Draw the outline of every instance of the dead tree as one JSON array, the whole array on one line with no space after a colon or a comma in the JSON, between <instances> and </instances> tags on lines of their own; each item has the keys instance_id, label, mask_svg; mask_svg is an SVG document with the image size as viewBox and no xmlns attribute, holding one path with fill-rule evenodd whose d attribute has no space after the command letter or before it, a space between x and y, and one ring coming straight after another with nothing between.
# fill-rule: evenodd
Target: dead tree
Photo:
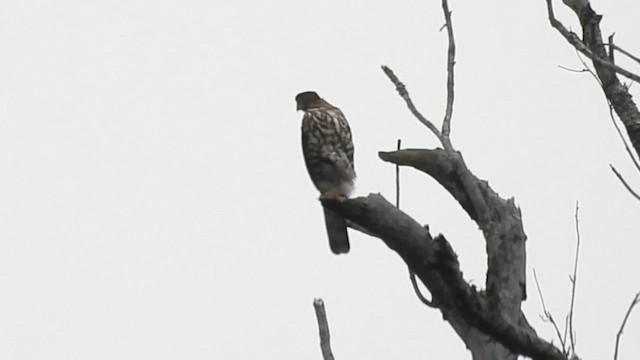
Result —
<instances>
[{"instance_id":1,"label":"dead tree","mask_svg":"<svg viewBox=\"0 0 640 360\"><path fill-rule=\"evenodd\" d=\"M397 253L431 293L430 306L438 309L464 342L475 360L515 359L520 355L538 359L566 359L565 355L556 347L537 336L521 310L521 302L526 299L526 236L523 229L520 211L513 199L503 199L483 180L476 177L465 163L462 154L456 150L451 141L450 134L454 100L455 41L450 11L446 0L442 3L449 43L447 61L447 100L445 116L440 129L418 111L404 86L390 68L383 66L383 70L392 82L414 116L428 128L440 141L442 148L432 149L407 149L378 153L381 160L401 166L410 166L432 177L449 192L481 230L486 243L488 267L484 291L471 285L463 278L455 252L443 235L433 236L430 231L378 194L342 201L323 200L323 205L339 213L351 222L352 226L384 241L388 247Z\"/></svg>"},{"instance_id":2,"label":"dead tree","mask_svg":"<svg viewBox=\"0 0 640 360\"><path fill-rule=\"evenodd\" d=\"M352 227L383 240L389 248L397 253L431 293L431 300L424 300L428 305L438 309L464 342L475 360L517 359L519 354L535 359L566 359L566 354L538 336L527 320L521 309L521 304L526 298L526 236L523 229L521 214L513 199L503 199L483 180L475 176L465 163L462 154L456 150L451 140L450 133L454 101L455 38L447 1L443 0L442 5L448 37L447 74L447 101L445 115L440 128L421 114L413 103L404 85L388 66L383 69L414 116L428 128L440 141L442 148L430 149L407 149L378 153L381 160L401 166L409 166L430 176L446 189L482 231L486 243L488 268L484 290L477 289L463 278L455 252L443 235L433 236L428 229L379 195L375 194L343 201L323 200L323 205L339 213L349 221Z\"/></svg>"},{"instance_id":3,"label":"dead tree","mask_svg":"<svg viewBox=\"0 0 640 360\"><path fill-rule=\"evenodd\" d=\"M439 127L422 115L413 102L405 86L388 66L381 67L413 115L438 139L442 147L433 149L402 149L378 153L381 160L400 166L411 167L430 176L448 191L482 232L486 244L487 272L483 289L478 289L464 279L455 251L444 235L433 235L427 226L423 226L407 214L378 194L344 200L321 200L324 206L337 212L347 219L350 227L380 239L408 265L414 286L422 302L438 310L463 341L475 360L516 360L520 355L537 360L556 360L577 359L573 346L559 348L538 336L520 308L526 297L526 236L523 229L521 213L514 200L501 198L486 181L477 177L466 164L462 155L452 143L450 133L454 101L454 73L456 48L450 9L446 0L441 0L448 37L447 68L447 99L445 115ZM622 120L636 152L640 153L640 115L625 86L618 81L616 73L637 81L635 75L615 65L611 57L613 45L609 44L610 54L605 53L597 23L600 17L591 10L587 0L563 0L579 15L584 31L584 41L567 30L554 18L550 0L547 0L550 22L580 51L592 59L606 96L613 108ZM325 357L330 354L327 325L325 320L319 322ZM427 299L417 291L416 275L431 293L431 299ZM639 302L636 296L628 312ZM323 310L319 319L325 319Z\"/></svg>"}]
</instances>

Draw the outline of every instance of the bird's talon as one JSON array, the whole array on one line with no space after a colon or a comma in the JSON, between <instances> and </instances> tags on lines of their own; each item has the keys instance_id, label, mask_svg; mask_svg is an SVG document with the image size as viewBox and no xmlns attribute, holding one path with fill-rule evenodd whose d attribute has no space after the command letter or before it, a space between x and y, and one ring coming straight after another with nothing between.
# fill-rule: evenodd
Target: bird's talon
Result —
<instances>
[{"instance_id":1,"label":"bird's talon","mask_svg":"<svg viewBox=\"0 0 640 360\"><path fill-rule=\"evenodd\" d=\"M347 200L347 196L344 194L336 192L328 192L320 195L320 200L330 200L343 202L343 201Z\"/></svg>"}]
</instances>

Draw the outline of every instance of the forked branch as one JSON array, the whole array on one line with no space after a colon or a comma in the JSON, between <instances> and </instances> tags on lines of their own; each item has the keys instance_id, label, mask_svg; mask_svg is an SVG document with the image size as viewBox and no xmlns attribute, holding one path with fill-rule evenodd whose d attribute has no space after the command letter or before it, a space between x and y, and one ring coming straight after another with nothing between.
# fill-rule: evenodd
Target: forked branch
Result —
<instances>
[{"instance_id":1,"label":"forked branch","mask_svg":"<svg viewBox=\"0 0 640 360\"><path fill-rule=\"evenodd\" d=\"M617 73L636 82L640 80L640 75L631 72L615 64L614 52L616 48L611 37L608 45L604 42L600 26L601 16L592 9L588 0L563 0L563 2L573 10L578 17L582 28L582 40L575 33L570 31L555 17L551 0L545 0L547 5L548 17L551 24L575 49L589 58L592 62L597 76L607 99L626 128L627 134L635 150L636 155L640 155L640 113L627 86L619 81ZM610 48L607 54L606 45Z\"/></svg>"},{"instance_id":2,"label":"forked branch","mask_svg":"<svg viewBox=\"0 0 640 360\"><path fill-rule=\"evenodd\" d=\"M631 188L631 187L618 171L616 169L613 165L610 165L611 170L613 171L616 176L633 197L640 201L640 195L635 191Z\"/></svg>"},{"instance_id":3,"label":"forked branch","mask_svg":"<svg viewBox=\"0 0 640 360\"><path fill-rule=\"evenodd\" d=\"M616 336L616 339L614 353L614 360L617 360L618 356L618 352L619 348L620 340L629 317L635 306L639 303L640 303L640 292L635 295L635 296L630 305L626 313L622 323L618 332Z\"/></svg>"},{"instance_id":4,"label":"forked branch","mask_svg":"<svg viewBox=\"0 0 640 360\"><path fill-rule=\"evenodd\" d=\"M545 303L543 294L541 289L535 268L533 269L534 279L539 297L542 305L543 311L543 316L541 316L542 321L551 323L551 324L555 331L562 348L562 352L564 356L568 356L568 352L566 348L566 336L561 335L559 327L556 322L551 312L547 310L546 304Z\"/></svg>"},{"instance_id":5,"label":"forked branch","mask_svg":"<svg viewBox=\"0 0 640 360\"><path fill-rule=\"evenodd\" d=\"M349 199L342 201L327 199L322 200L324 206L332 209L345 218L368 230L369 234L375 234L390 248L398 254L428 289L433 298L430 303L438 307L445 318L452 322L463 324L479 330L507 348L513 353L537 359L567 360L561 352L551 344L539 338L528 324L519 308L513 320L509 318L508 313L494 307L485 292L478 291L464 280L457 257L448 241L442 236L432 237L429 231L377 193L368 196Z\"/></svg>"},{"instance_id":6,"label":"forked branch","mask_svg":"<svg viewBox=\"0 0 640 360\"><path fill-rule=\"evenodd\" d=\"M447 0L442 0L442 6L445 18L445 25L447 30L448 38L447 67L447 100L445 114L442 126L442 143L446 151L453 151L453 150L450 140L450 133L451 121L453 110L454 96L455 98L454 87L454 71L456 47L455 44L455 38L453 32L453 27L451 17L451 12L449 9Z\"/></svg>"},{"instance_id":7,"label":"forked branch","mask_svg":"<svg viewBox=\"0 0 640 360\"><path fill-rule=\"evenodd\" d=\"M596 63L628 78L635 81L640 81L640 76L632 72L618 66L606 59L604 59L597 55L573 32L567 29L560 21L555 18L552 2L552 0L546 0L549 20L552 26L575 48L580 52Z\"/></svg>"},{"instance_id":8,"label":"forked branch","mask_svg":"<svg viewBox=\"0 0 640 360\"><path fill-rule=\"evenodd\" d=\"M442 136L440 132L436 126L432 122L422 115L416 107L407 90L405 85L400 81L391 68L387 66L383 65L381 67L383 71L395 86L397 91L401 97L405 102L413 115L433 133L440 142L442 142Z\"/></svg>"}]
</instances>

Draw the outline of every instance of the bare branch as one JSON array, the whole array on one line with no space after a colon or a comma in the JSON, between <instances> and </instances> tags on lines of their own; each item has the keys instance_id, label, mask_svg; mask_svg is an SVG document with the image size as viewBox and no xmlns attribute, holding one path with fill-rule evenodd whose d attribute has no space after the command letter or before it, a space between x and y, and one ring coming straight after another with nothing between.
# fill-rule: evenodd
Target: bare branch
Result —
<instances>
[{"instance_id":1,"label":"bare branch","mask_svg":"<svg viewBox=\"0 0 640 360\"><path fill-rule=\"evenodd\" d=\"M451 12L449 9L447 0L443 0L442 3L448 36L447 79L447 101L445 115L442 126L442 133L439 132L432 123L423 117L415 108L408 94L404 85L400 82L391 69L386 66L381 66L384 72L396 86L397 91L406 102L408 106L416 118L424 124L437 136L447 153L454 158L455 169L465 189L471 199L471 204L475 209L481 227L488 225L489 218L487 205L482 196L478 185L473 179L460 154L455 152L450 141L450 124L453 112L454 92L455 42L451 18Z\"/></svg>"},{"instance_id":2,"label":"bare branch","mask_svg":"<svg viewBox=\"0 0 640 360\"><path fill-rule=\"evenodd\" d=\"M423 116L417 109L414 104L409 95L404 84L403 84L389 67L383 65L381 68L390 80L396 87L396 89L401 97L403 98L413 115L422 123L442 142L442 137L440 132L434 124Z\"/></svg>"},{"instance_id":3,"label":"bare branch","mask_svg":"<svg viewBox=\"0 0 640 360\"><path fill-rule=\"evenodd\" d=\"M473 220L478 220L478 215L475 210L471 199L464 186L456 174L456 170L449 159L450 155L442 149L429 150L423 149L402 149L404 150L389 152L379 152L378 156L384 161L390 162L398 165L411 166L431 176L443 186L458 202Z\"/></svg>"},{"instance_id":4,"label":"bare branch","mask_svg":"<svg viewBox=\"0 0 640 360\"><path fill-rule=\"evenodd\" d=\"M640 76L630 72L612 63L610 54L614 51L613 46L609 46L609 54L606 49L607 44L603 39L600 24L602 17L593 10L588 0L563 0L563 2L573 10L578 17L582 28L582 40L574 33L567 30L554 16L551 0L546 0L549 20L552 26L560 32L576 50L590 58L606 98L610 102L619 118L625 127L636 154L640 155L640 112L630 93L627 85L621 83L618 78L618 74L637 82Z\"/></svg>"},{"instance_id":5,"label":"bare branch","mask_svg":"<svg viewBox=\"0 0 640 360\"><path fill-rule=\"evenodd\" d=\"M563 37L575 48L596 63L619 74L635 81L640 81L640 76L616 65L612 63L607 59L604 59L593 53L574 32L570 31L558 20L555 17L552 4L552 0L546 0L547 4L548 15L551 25L558 30Z\"/></svg>"},{"instance_id":6,"label":"bare branch","mask_svg":"<svg viewBox=\"0 0 640 360\"><path fill-rule=\"evenodd\" d=\"M617 360L620 340L628 319L632 311L637 304L640 303L640 292L635 295L635 296L630 305L626 313L622 323L618 332L616 336L615 348L614 353L614 360Z\"/></svg>"},{"instance_id":7,"label":"bare branch","mask_svg":"<svg viewBox=\"0 0 640 360\"><path fill-rule=\"evenodd\" d=\"M569 317L568 314L565 318L564 330L563 337L565 343L566 343L568 334L569 324L568 326L569 321Z\"/></svg>"},{"instance_id":8,"label":"bare branch","mask_svg":"<svg viewBox=\"0 0 640 360\"><path fill-rule=\"evenodd\" d=\"M585 68L577 70L578 69L573 69L560 65L558 65L558 67L566 71L577 73L589 72L590 70Z\"/></svg>"},{"instance_id":9,"label":"bare branch","mask_svg":"<svg viewBox=\"0 0 640 360\"><path fill-rule=\"evenodd\" d=\"M640 195L637 194L628 184L621 175L615 168L614 166L610 164L610 168L622 183L629 192L638 200L640 200Z\"/></svg>"},{"instance_id":10,"label":"bare branch","mask_svg":"<svg viewBox=\"0 0 640 360\"><path fill-rule=\"evenodd\" d=\"M551 323L556 333L556 335L562 347L562 352L565 356L567 355L566 344L566 337L564 338L561 336L559 328L552 315L547 309L546 306L540 285L538 280L537 275L535 268L533 270L535 284L542 304L544 317L542 317L542 320Z\"/></svg>"},{"instance_id":11,"label":"bare branch","mask_svg":"<svg viewBox=\"0 0 640 360\"><path fill-rule=\"evenodd\" d=\"M571 354L575 354L575 333L573 325L574 309L575 299L575 295L577 284L577 273L579 257L580 246L580 242L579 215L579 204L576 200L575 211L575 217L576 239L576 248L575 253L573 275L571 279L572 284L571 299L568 317L568 328L569 336L571 347Z\"/></svg>"},{"instance_id":12,"label":"bare branch","mask_svg":"<svg viewBox=\"0 0 640 360\"><path fill-rule=\"evenodd\" d=\"M587 64L583 58L580 54L580 52L576 50L576 55L584 67L586 71L590 73L598 84L600 86L602 86L602 83L600 79L597 75Z\"/></svg>"},{"instance_id":13,"label":"bare branch","mask_svg":"<svg viewBox=\"0 0 640 360\"><path fill-rule=\"evenodd\" d=\"M396 163L395 170L395 175L396 195L396 207L400 209L400 166ZM401 139L397 139L397 150L399 151L401 147Z\"/></svg>"},{"instance_id":14,"label":"bare branch","mask_svg":"<svg viewBox=\"0 0 640 360\"><path fill-rule=\"evenodd\" d=\"M324 360L334 360L330 344L330 336L328 323L323 300L319 298L316 298L313 303L318 323L321 349Z\"/></svg>"},{"instance_id":15,"label":"bare branch","mask_svg":"<svg viewBox=\"0 0 640 360\"><path fill-rule=\"evenodd\" d=\"M455 54L456 50L451 17L451 12L449 9L447 0L442 0L442 6L445 18L448 37L447 73L447 97L446 110L442 126L442 142L445 150L449 151L453 151L453 150L450 140L450 125L453 111L454 95L454 76Z\"/></svg>"},{"instance_id":16,"label":"bare branch","mask_svg":"<svg viewBox=\"0 0 640 360\"><path fill-rule=\"evenodd\" d=\"M465 322L496 340L512 352L536 359L549 359L566 360L561 351L539 337L526 321L519 307L510 307L496 308L486 295L468 284L464 279L455 253L446 239L440 236L433 238L427 229L379 195L371 194L366 197L361 197L344 200L322 199L323 205L374 233L402 258L407 265L425 285L433 297L433 301L439 308L445 318L450 319L455 323ZM519 214L509 215L505 214L500 216L519 217ZM513 208L512 202L507 202L506 206ZM506 286L512 286L509 282Z\"/></svg>"},{"instance_id":17,"label":"bare branch","mask_svg":"<svg viewBox=\"0 0 640 360\"><path fill-rule=\"evenodd\" d=\"M614 107L610 100L607 98L608 105L610 118L624 146L627 153L631 159L635 166L640 173L640 165L635 155L631 149L628 143L616 121L614 114ZM579 59L584 67L582 71L586 71L590 73L594 78L599 85L602 86L602 83L599 77L588 66L580 55L580 53L576 51ZM633 194L633 192L622 178L621 176L618 176L628 190ZM613 38L609 37L610 43L612 46L612 39ZM611 54L613 51L611 49Z\"/></svg>"},{"instance_id":18,"label":"bare branch","mask_svg":"<svg viewBox=\"0 0 640 360\"><path fill-rule=\"evenodd\" d=\"M634 61L639 63L640 65L640 58L639 58L628 52L623 49L617 45L611 42L609 43L610 51L616 50L628 57Z\"/></svg>"},{"instance_id":19,"label":"bare branch","mask_svg":"<svg viewBox=\"0 0 640 360\"><path fill-rule=\"evenodd\" d=\"M404 150L389 152L379 152L378 155L382 160L396 164L402 165L411 166L430 175L450 192L467 212L472 219L478 223L480 227L488 226L488 206L479 187L480 182L469 170L458 152L450 153L442 149L435 149L431 150L423 149L404 149Z\"/></svg>"}]
</instances>

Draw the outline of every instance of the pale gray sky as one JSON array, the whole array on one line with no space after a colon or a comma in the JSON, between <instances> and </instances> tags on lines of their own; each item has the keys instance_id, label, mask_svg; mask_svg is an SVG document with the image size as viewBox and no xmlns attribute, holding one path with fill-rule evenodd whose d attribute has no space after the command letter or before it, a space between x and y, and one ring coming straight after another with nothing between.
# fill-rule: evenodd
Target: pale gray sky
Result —
<instances>
[{"instance_id":1,"label":"pale gray sky","mask_svg":"<svg viewBox=\"0 0 640 360\"><path fill-rule=\"evenodd\" d=\"M352 253L337 258L329 252L316 192L306 174L299 144L300 113L295 113L294 95L300 91L315 90L346 113L354 132L359 195L377 191L393 199L393 168L377 159L377 150L392 149L400 137L406 147L435 147L437 142L410 114L378 66L388 64L405 83L422 112L438 124L444 111L446 34L438 31L443 23L439 1L140 1L1 1L0 8L0 350L6 359L321 359L311 299L325 298L337 359L468 359L464 346L437 312L423 307L413 295L404 264L378 240L352 232ZM567 72L557 67L581 68L573 49L548 25L544 0L520 2L505 1L451 2L458 50L452 142L464 153L467 164L505 198L513 196L521 207L528 238L528 276L536 267L550 310L562 320L568 305L574 243L574 203L579 200L583 244L575 318L579 353L584 359L611 358L616 332L632 296L640 289L638 261L638 203L623 189L607 167L612 163L637 186L640 182L612 126L603 94L590 75ZM403 171L403 208L415 218L447 236L459 254L466 278L482 285L485 268L484 244L476 227L435 181L407 169ZM633 0L593 3L604 16L603 29L623 47L636 53L638 3ZM631 359L640 352L640 314L633 314L623 339L620 359ZM540 333L552 340L553 330L538 319L541 309L532 280L524 310ZM556 3L558 17L577 30L575 17Z\"/></svg>"}]
</instances>

